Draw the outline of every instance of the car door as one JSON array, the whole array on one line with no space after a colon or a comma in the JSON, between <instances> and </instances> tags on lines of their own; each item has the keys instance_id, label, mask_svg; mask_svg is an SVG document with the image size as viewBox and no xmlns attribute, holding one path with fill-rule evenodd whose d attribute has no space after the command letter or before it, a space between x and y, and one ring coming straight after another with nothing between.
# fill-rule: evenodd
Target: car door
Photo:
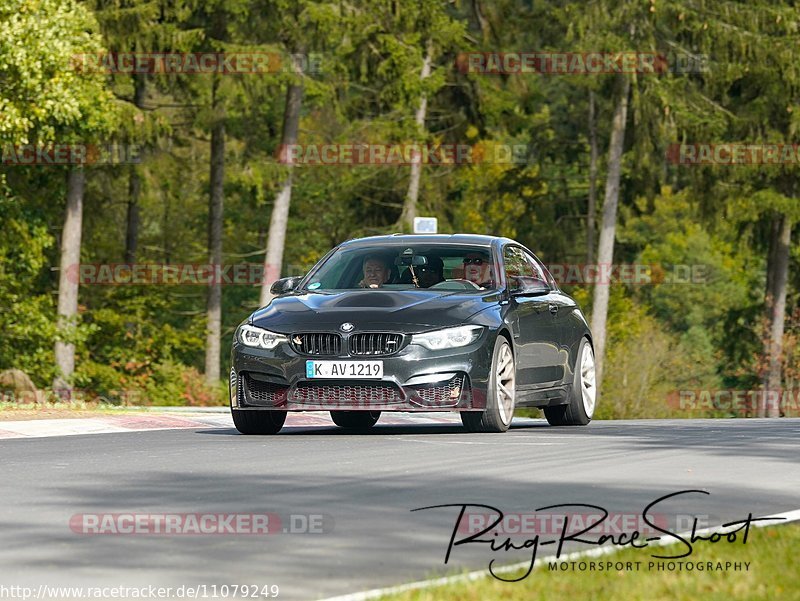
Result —
<instances>
[{"instance_id":1,"label":"car door","mask_svg":"<svg viewBox=\"0 0 800 601\"><path fill-rule=\"evenodd\" d=\"M556 320L550 310L552 291L543 273L533 258L520 246L508 244L503 250L505 277L510 297L509 301L510 307L509 315L515 344L517 371L517 385L518 389L545 388L558 384L563 377L563 359L560 355ZM538 281L546 285L545 289L533 294L524 293L527 284Z\"/></svg>"},{"instance_id":2,"label":"car door","mask_svg":"<svg viewBox=\"0 0 800 601\"><path fill-rule=\"evenodd\" d=\"M557 366L561 369L562 375L571 373L569 369L569 354L572 346L578 338L576 326L577 322L574 318L574 311L577 307L576 301L561 291L553 277L541 261L534 255L526 250L526 255L534 264L536 270L541 273L549 285L551 290L548 294L541 298L547 302L552 322L553 341L557 348Z\"/></svg>"}]
</instances>

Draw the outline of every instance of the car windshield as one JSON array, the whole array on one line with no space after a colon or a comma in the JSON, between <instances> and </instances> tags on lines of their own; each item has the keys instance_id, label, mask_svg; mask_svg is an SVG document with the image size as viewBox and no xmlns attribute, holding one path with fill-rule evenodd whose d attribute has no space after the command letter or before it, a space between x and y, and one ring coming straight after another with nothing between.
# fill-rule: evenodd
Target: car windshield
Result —
<instances>
[{"instance_id":1,"label":"car windshield","mask_svg":"<svg viewBox=\"0 0 800 601\"><path fill-rule=\"evenodd\" d=\"M490 248L483 246L457 245L402 245L375 247L341 247L308 276L304 289L311 291L341 290L366 288L371 289L400 290L423 288L447 290L477 291L496 288L496 269L492 262Z\"/></svg>"}]
</instances>

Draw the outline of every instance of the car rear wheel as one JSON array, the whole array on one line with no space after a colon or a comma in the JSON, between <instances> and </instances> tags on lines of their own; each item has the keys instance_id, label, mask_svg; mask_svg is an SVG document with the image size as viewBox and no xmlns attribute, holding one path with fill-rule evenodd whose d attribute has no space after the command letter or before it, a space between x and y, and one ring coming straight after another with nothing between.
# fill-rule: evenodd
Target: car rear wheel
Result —
<instances>
[{"instance_id":1,"label":"car rear wheel","mask_svg":"<svg viewBox=\"0 0 800 601\"><path fill-rule=\"evenodd\" d=\"M507 339L499 335L495 344L487 396L487 406L483 412L461 412L461 418L463 424L468 431L475 432L507 432L512 420L515 406L515 392L516 372L513 353Z\"/></svg>"},{"instance_id":2,"label":"car rear wheel","mask_svg":"<svg viewBox=\"0 0 800 601\"><path fill-rule=\"evenodd\" d=\"M330 411L331 417L336 425L349 430L367 430L374 426L380 416L381 412L377 411Z\"/></svg>"},{"instance_id":3,"label":"car rear wheel","mask_svg":"<svg viewBox=\"0 0 800 601\"><path fill-rule=\"evenodd\" d=\"M596 405L597 391L595 365L593 350L587 338L583 338L580 345L574 373L573 383L568 404L549 407L544 407L545 416L550 425L562 426L586 425L591 421Z\"/></svg>"},{"instance_id":4,"label":"car rear wheel","mask_svg":"<svg viewBox=\"0 0 800 601\"><path fill-rule=\"evenodd\" d=\"M286 417L286 411L262 410L240 410L232 409L232 416L235 427L240 433L248 435L261 435L274 434L278 433L284 424Z\"/></svg>"}]
</instances>

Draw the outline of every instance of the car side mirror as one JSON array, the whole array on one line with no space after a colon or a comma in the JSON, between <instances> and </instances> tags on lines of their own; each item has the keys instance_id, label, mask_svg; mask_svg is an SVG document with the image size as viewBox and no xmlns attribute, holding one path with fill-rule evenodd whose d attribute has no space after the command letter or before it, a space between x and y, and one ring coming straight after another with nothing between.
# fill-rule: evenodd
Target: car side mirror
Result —
<instances>
[{"instance_id":1,"label":"car side mirror","mask_svg":"<svg viewBox=\"0 0 800 601\"><path fill-rule=\"evenodd\" d=\"M294 290L303 278L303 276L293 276L280 279L271 284L270 291L272 295L280 295L285 294Z\"/></svg>"},{"instance_id":2,"label":"car side mirror","mask_svg":"<svg viewBox=\"0 0 800 601\"><path fill-rule=\"evenodd\" d=\"M509 279L511 284L515 282L517 286L514 290L513 286L510 291L513 296L537 296L547 294L551 291L550 287L545 281L535 278L524 276L511 276Z\"/></svg>"}]
</instances>

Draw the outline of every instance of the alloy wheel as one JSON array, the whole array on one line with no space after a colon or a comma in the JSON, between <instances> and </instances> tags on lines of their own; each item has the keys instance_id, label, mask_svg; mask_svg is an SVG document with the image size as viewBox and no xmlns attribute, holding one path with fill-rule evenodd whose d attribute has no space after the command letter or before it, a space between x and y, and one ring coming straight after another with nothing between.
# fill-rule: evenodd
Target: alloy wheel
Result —
<instances>
[{"instance_id":1,"label":"alloy wheel","mask_svg":"<svg viewBox=\"0 0 800 601\"><path fill-rule=\"evenodd\" d=\"M590 345L585 343L581 359L580 372L581 394L585 412L588 417L591 418L595 409L597 389L596 382L596 376L594 356Z\"/></svg>"},{"instance_id":2,"label":"alloy wheel","mask_svg":"<svg viewBox=\"0 0 800 601\"><path fill-rule=\"evenodd\" d=\"M515 400L515 371L513 355L509 346L505 343L501 348L498 358L495 382L495 391L500 418L504 424L509 424L513 415Z\"/></svg>"}]
</instances>

